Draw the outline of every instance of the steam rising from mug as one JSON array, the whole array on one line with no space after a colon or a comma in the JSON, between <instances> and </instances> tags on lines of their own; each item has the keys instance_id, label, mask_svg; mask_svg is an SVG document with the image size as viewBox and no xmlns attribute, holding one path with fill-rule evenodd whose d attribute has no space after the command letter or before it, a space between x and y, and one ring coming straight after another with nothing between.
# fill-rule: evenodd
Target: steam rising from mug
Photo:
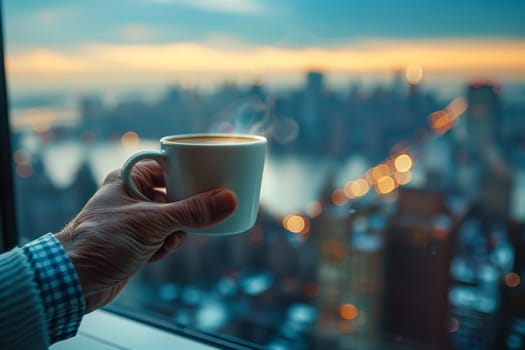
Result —
<instances>
[{"instance_id":1,"label":"steam rising from mug","mask_svg":"<svg viewBox=\"0 0 525 350\"><path fill-rule=\"evenodd\" d=\"M226 107L215 116L215 121L212 126L211 132L233 133L254 134L264 136L278 143L283 144L291 143L298 137L299 131L299 126L296 120L286 117L278 116L275 112L275 102L272 98L264 102L258 98L250 98L243 101L239 101Z\"/></svg>"}]
</instances>

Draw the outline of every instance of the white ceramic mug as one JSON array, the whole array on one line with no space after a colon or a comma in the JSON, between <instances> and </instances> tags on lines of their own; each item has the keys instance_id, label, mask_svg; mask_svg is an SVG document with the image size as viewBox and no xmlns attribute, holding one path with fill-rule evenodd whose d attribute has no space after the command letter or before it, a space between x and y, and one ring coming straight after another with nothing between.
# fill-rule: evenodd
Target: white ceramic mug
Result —
<instances>
[{"instance_id":1,"label":"white ceramic mug","mask_svg":"<svg viewBox=\"0 0 525 350\"><path fill-rule=\"evenodd\" d=\"M238 201L237 207L231 215L222 221L206 228L188 230L189 233L216 235L228 235L246 231L255 224L258 208L267 141L264 137L256 135L234 134L186 134L162 137L160 141L160 151L145 151L134 154L126 161L121 171L123 181L135 195L144 200L149 200L136 187L130 176L133 166L139 161L148 159L156 161L163 168L168 197L168 201L178 201L196 194L219 188L227 188L236 193Z\"/></svg>"}]
</instances>

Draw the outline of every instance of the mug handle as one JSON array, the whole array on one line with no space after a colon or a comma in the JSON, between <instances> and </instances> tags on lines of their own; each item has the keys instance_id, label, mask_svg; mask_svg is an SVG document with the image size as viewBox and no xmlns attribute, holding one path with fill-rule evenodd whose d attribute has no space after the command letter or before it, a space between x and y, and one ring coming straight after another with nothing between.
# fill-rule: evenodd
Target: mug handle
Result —
<instances>
[{"instance_id":1,"label":"mug handle","mask_svg":"<svg viewBox=\"0 0 525 350\"><path fill-rule=\"evenodd\" d=\"M143 200L148 201L152 201L139 191L136 186L131 177L132 168L133 168L135 164L142 160L154 160L166 171L167 166L168 162L167 156L163 152L150 150L151 151L144 151L133 154L124 164L121 170L121 175L124 186L125 185L130 189L133 194Z\"/></svg>"}]
</instances>

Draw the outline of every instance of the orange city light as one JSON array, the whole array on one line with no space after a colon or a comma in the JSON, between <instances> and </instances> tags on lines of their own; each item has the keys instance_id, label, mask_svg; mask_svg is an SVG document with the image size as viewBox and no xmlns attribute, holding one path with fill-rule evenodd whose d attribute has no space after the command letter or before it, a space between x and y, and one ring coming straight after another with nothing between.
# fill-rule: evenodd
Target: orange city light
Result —
<instances>
[{"instance_id":1,"label":"orange city light","mask_svg":"<svg viewBox=\"0 0 525 350\"><path fill-rule=\"evenodd\" d=\"M337 243L332 245L331 254L338 258L344 258L349 255L349 250L347 245L341 243Z\"/></svg>"},{"instance_id":2,"label":"orange city light","mask_svg":"<svg viewBox=\"0 0 525 350\"><path fill-rule=\"evenodd\" d=\"M17 175L22 178L28 178L32 176L33 174L33 168L31 164L27 162L23 162L17 165L16 166L16 170L15 170Z\"/></svg>"},{"instance_id":3,"label":"orange city light","mask_svg":"<svg viewBox=\"0 0 525 350\"><path fill-rule=\"evenodd\" d=\"M406 68L405 75L407 81L411 84L416 84L420 83L423 77L423 70L421 66L417 65L411 65Z\"/></svg>"},{"instance_id":4,"label":"orange city light","mask_svg":"<svg viewBox=\"0 0 525 350\"><path fill-rule=\"evenodd\" d=\"M31 154L26 150L22 149L18 149L18 150L14 152L13 157L15 163L19 164L24 163L28 163L31 157Z\"/></svg>"},{"instance_id":5,"label":"orange city light","mask_svg":"<svg viewBox=\"0 0 525 350\"><path fill-rule=\"evenodd\" d=\"M295 215L291 214L293 215L288 215L283 218L283 227L287 230L293 233L297 233L300 234L305 233L307 227L307 223L306 219L299 215Z\"/></svg>"},{"instance_id":6,"label":"orange city light","mask_svg":"<svg viewBox=\"0 0 525 350\"><path fill-rule=\"evenodd\" d=\"M408 184L411 180L412 179L412 175L410 171L405 171L407 172L397 172L394 174L394 178L397 183L397 184L402 185Z\"/></svg>"},{"instance_id":7,"label":"orange city light","mask_svg":"<svg viewBox=\"0 0 525 350\"><path fill-rule=\"evenodd\" d=\"M390 168L385 164L380 164L378 165L372 169L372 175L373 179L377 182L380 179L385 176L388 176L390 173Z\"/></svg>"},{"instance_id":8,"label":"orange city light","mask_svg":"<svg viewBox=\"0 0 525 350\"><path fill-rule=\"evenodd\" d=\"M376 185L376 189L379 194L387 194L391 192L395 189L396 185L396 184L392 177L388 176L385 176L378 180L378 181Z\"/></svg>"},{"instance_id":9,"label":"orange city light","mask_svg":"<svg viewBox=\"0 0 525 350\"><path fill-rule=\"evenodd\" d=\"M457 97L444 108L446 109L437 111L431 114L429 118L429 123L432 128L437 134L442 134L454 127L457 118L463 114L467 109L467 100L463 97Z\"/></svg>"},{"instance_id":10,"label":"orange city light","mask_svg":"<svg viewBox=\"0 0 525 350\"><path fill-rule=\"evenodd\" d=\"M347 183L344 188L344 193L347 198L361 197L368 193L370 187L368 183L365 179L360 178L353 181Z\"/></svg>"},{"instance_id":11,"label":"orange city light","mask_svg":"<svg viewBox=\"0 0 525 350\"><path fill-rule=\"evenodd\" d=\"M339 310L340 317L346 320L352 320L356 318L358 316L359 312L358 308L353 304L342 304Z\"/></svg>"},{"instance_id":12,"label":"orange city light","mask_svg":"<svg viewBox=\"0 0 525 350\"><path fill-rule=\"evenodd\" d=\"M127 131L121 138L121 142L124 147L129 148L133 148L138 146L140 142L140 138L138 134L137 133L132 131Z\"/></svg>"},{"instance_id":13,"label":"orange city light","mask_svg":"<svg viewBox=\"0 0 525 350\"><path fill-rule=\"evenodd\" d=\"M468 106L467 101L464 97L456 97L445 109L453 119L457 118L466 111Z\"/></svg>"},{"instance_id":14,"label":"orange city light","mask_svg":"<svg viewBox=\"0 0 525 350\"><path fill-rule=\"evenodd\" d=\"M413 162L410 156L406 154L401 154L395 158L394 163L395 169L399 172L403 173L408 171L412 168Z\"/></svg>"},{"instance_id":15,"label":"orange city light","mask_svg":"<svg viewBox=\"0 0 525 350\"><path fill-rule=\"evenodd\" d=\"M343 189L337 189L333 191L331 198L333 203L338 206L341 206L347 203L348 199L345 195L345 193Z\"/></svg>"},{"instance_id":16,"label":"orange city light","mask_svg":"<svg viewBox=\"0 0 525 350\"><path fill-rule=\"evenodd\" d=\"M435 132L439 134L443 134L449 130L454 126L454 120L447 111L443 110L438 111L434 112L430 115L429 120L430 125Z\"/></svg>"},{"instance_id":17,"label":"orange city light","mask_svg":"<svg viewBox=\"0 0 525 350\"><path fill-rule=\"evenodd\" d=\"M310 282L311 283L306 283L303 288L304 292L305 295L312 298L318 295L318 287L316 283Z\"/></svg>"},{"instance_id":18,"label":"orange city light","mask_svg":"<svg viewBox=\"0 0 525 350\"><path fill-rule=\"evenodd\" d=\"M309 203L307 208L306 211L308 215L312 218L319 217L317 216L321 215L323 208L320 202L318 201L314 201L310 203Z\"/></svg>"},{"instance_id":19,"label":"orange city light","mask_svg":"<svg viewBox=\"0 0 525 350\"><path fill-rule=\"evenodd\" d=\"M521 281L520 278L519 274L512 272L506 275L504 279L505 285L512 288L519 286Z\"/></svg>"}]
</instances>

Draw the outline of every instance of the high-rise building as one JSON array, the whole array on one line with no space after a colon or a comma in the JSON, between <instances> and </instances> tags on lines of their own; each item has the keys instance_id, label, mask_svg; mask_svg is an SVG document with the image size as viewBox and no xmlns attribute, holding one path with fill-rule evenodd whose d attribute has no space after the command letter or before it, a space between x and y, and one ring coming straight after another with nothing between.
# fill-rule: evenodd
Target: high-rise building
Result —
<instances>
[{"instance_id":1,"label":"high-rise building","mask_svg":"<svg viewBox=\"0 0 525 350\"><path fill-rule=\"evenodd\" d=\"M467 91L467 99L468 107L466 117L466 126L467 136L466 141L468 151L477 154L482 154L493 147L499 136L499 127L498 123L501 121L501 110L499 94L500 89L496 84L485 82L480 83L473 83L468 86Z\"/></svg>"},{"instance_id":2,"label":"high-rise building","mask_svg":"<svg viewBox=\"0 0 525 350\"><path fill-rule=\"evenodd\" d=\"M324 78L322 73L318 72L307 72L307 78L306 85L303 96L302 107L302 115L300 119L303 140L312 147L320 146L323 141L323 131L321 127L323 124L322 120L324 93Z\"/></svg>"},{"instance_id":3,"label":"high-rise building","mask_svg":"<svg viewBox=\"0 0 525 350\"><path fill-rule=\"evenodd\" d=\"M441 346L446 346L447 324L449 317L447 296L450 284L449 267L454 252L456 231L455 219L447 212L444 193L404 189L400 193L396 212L392 216L387 228L385 260L389 263L385 265L383 327L385 332L398 336L407 337L424 343Z\"/></svg>"},{"instance_id":4,"label":"high-rise building","mask_svg":"<svg viewBox=\"0 0 525 350\"><path fill-rule=\"evenodd\" d=\"M381 323L382 297L384 274L384 241L383 232L371 234L367 233L353 234L348 255L348 262L342 287L342 296L339 317L345 318L344 308L354 304L357 314L354 320L342 320L343 324L347 322L347 327L356 332L370 335L365 339L358 337L349 337L339 344L341 349L366 349L365 343L370 341L374 334L380 333Z\"/></svg>"},{"instance_id":5,"label":"high-rise building","mask_svg":"<svg viewBox=\"0 0 525 350\"><path fill-rule=\"evenodd\" d=\"M496 164L483 168L483 175L480 180L480 188L479 195L477 200L483 216L484 221L502 221L504 222L510 218L511 210L511 199L514 179L513 177L513 173L504 167L498 168Z\"/></svg>"},{"instance_id":6,"label":"high-rise building","mask_svg":"<svg viewBox=\"0 0 525 350\"><path fill-rule=\"evenodd\" d=\"M391 95L394 96L399 99L403 97L404 97L406 90L406 86L404 76L404 72L402 69L398 69L393 72L393 78L391 87L392 91L391 90Z\"/></svg>"},{"instance_id":7,"label":"high-rise building","mask_svg":"<svg viewBox=\"0 0 525 350\"><path fill-rule=\"evenodd\" d=\"M316 332L316 348L338 348L337 341L338 335L345 332L348 322L339 316L341 307L343 303L343 286L347 280L349 264L348 258L349 252L350 224L350 218L348 214L348 210L342 207L333 206L325 209L320 220L320 246L321 250L319 263L317 269L317 275L319 290L317 301L319 313L319 323Z\"/></svg>"},{"instance_id":8,"label":"high-rise building","mask_svg":"<svg viewBox=\"0 0 525 350\"><path fill-rule=\"evenodd\" d=\"M476 251L471 258L463 251L461 256L455 257L451 271L453 284L449 292L449 310L450 318L448 327L451 341L455 348L462 349L476 349L485 350L499 348L494 346L496 340L497 324L500 313L500 301L499 284L501 280L496 266L491 265L491 261L483 250L485 242L481 237L482 233L478 231L469 239L469 250ZM462 242L466 238L462 231ZM504 255L498 254L500 258Z\"/></svg>"},{"instance_id":9,"label":"high-rise building","mask_svg":"<svg viewBox=\"0 0 525 350\"><path fill-rule=\"evenodd\" d=\"M348 214L348 208L342 207L332 207L325 211L321 220L321 251L318 272L319 293L318 298L319 322L316 332L316 348L326 348L346 350L353 349L365 349L377 347L382 340L376 337L381 327L381 319L384 272L384 234L383 229L375 229L370 215L354 217Z\"/></svg>"},{"instance_id":10,"label":"high-rise building","mask_svg":"<svg viewBox=\"0 0 525 350\"><path fill-rule=\"evenodd\" d=\"M80 116L81 114L82 129L87 130L101 130L105 129L104 123L106 122L105 113L105 107L102 100L99 96L85 96L80 99L79 104Z\"/></svg>"}]
</instances>

